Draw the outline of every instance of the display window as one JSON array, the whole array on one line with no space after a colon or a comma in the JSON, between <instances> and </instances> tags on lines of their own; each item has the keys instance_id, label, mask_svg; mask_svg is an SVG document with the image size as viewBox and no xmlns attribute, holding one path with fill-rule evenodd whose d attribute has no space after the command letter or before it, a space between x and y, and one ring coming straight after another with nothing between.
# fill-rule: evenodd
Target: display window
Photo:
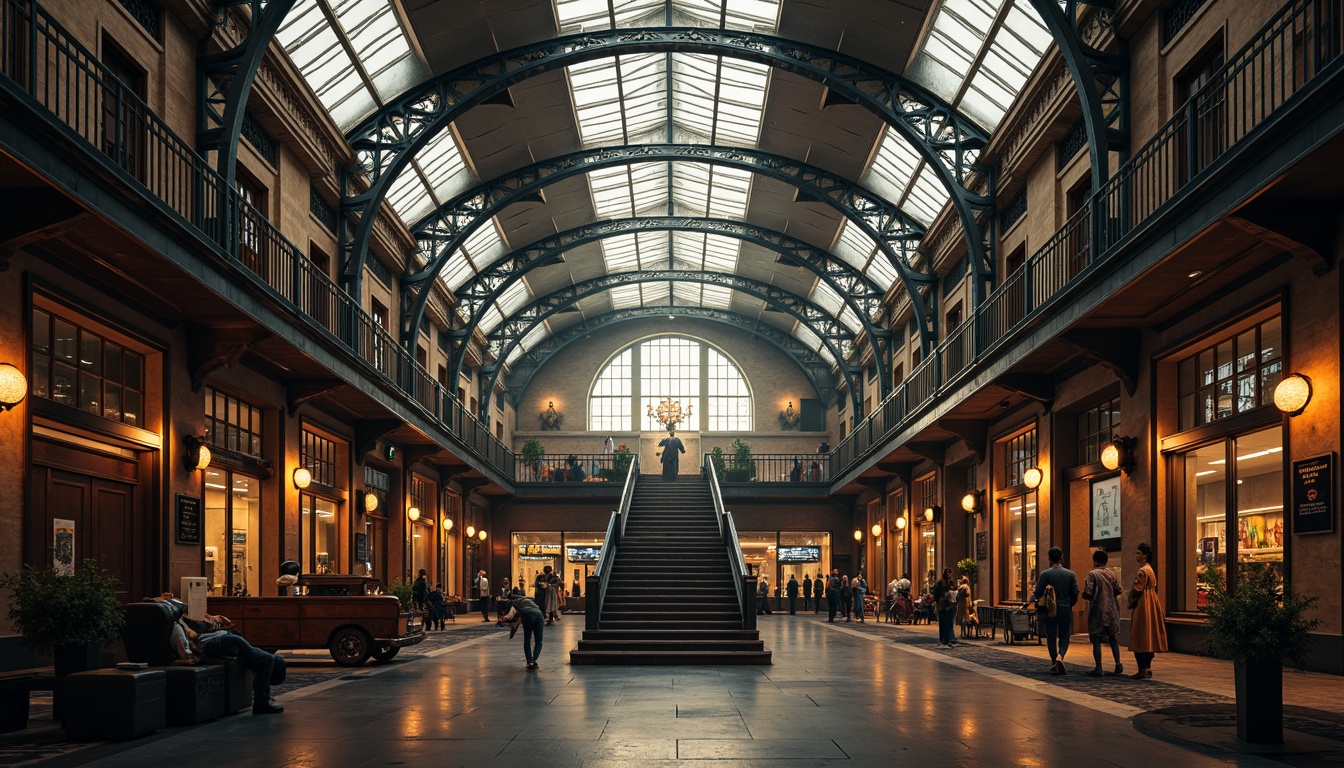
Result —
<instances>
[{"instance_id":1,"label":"display window","mask_svg":"<svg viewBox=\"0 0 1344 768\"><path fill-rule=\"evenodd\" d=\"M342 573L341 567L338 531L338 512L342 506L339 502L305 493L301 495L301 528L300 539L305 573Z\"/></svg>"},{"instance_id":2,"label":"display window","mask_svg":"<svg viewBox=\"0 0 1344 768\"><path fill-rule=\"evenodd\" d=\"M209 593L213 595L248 596L259 594L259 543L261 504L260 479L238 473L207 468L203 477L205 514L204 525L205 546L204 561Z\"/></svg>"},{"instance_id":3,"label":"display window","mask_svg":"<svg viewBox=\"0 0 1344 768\"><path fill-rule=\"evenodd\" d=\"M1025 493L1009 496L999 500L999 516L1003 529L1000 539L1005 557L1001 560L1005 571L1001 599L1008 601L1027 602L1034 589L1038 573L1037 539L1038 535L1037 492L1030 491Z\"/></svg>"},{"instance_id":4,"label":"display window","mask_svg":"<svg viewBox=\"0 0 1344 768\"><path fill-rule=\"evenodd\" d=\"M801 584L806 577L810 576L814 579L820 578L829 570L825 565L831 561L831 535L827 532L791 532L785 531L778 534L779 543L774 554L778 567L777 577L772 585L780 588L779 594L783 594L782 589L791 575Z\"/></svg>"},{"instance_id":5,"label":"display window","mask_svg":"<svg viewBox=\"0 0 1344 768\"><path fill-rule=\"evenodd\" d=\"M563 533L559 531L551 532L516 532L512 534L511 547L511 569L508 575L513 577L515 584L521 582L524 590L530 597L533 593L535 581L539 575L543 574L546 566L551 566L554 573L565 574L565 554ZM502 575L488 575L497 590L502 583ZM567 581L566 590L570 587Z\"/></svg>"}]
</instances>

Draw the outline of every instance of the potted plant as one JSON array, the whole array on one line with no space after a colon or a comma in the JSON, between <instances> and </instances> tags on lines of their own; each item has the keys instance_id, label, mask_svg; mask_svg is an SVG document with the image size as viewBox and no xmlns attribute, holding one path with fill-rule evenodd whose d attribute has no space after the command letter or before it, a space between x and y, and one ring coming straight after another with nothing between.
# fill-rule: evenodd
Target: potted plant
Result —
<instances>
[{"instance_id":1,"label":"potted plant","mask_svg":"<svg viewBox=\"0 0 1344 768\"><path fill-rule=\"evenodd\" d=\"M1282 690L1282 660L1287 659L1300 668L1304 666L1312 641L1310 634L1321 622L1305 615L1317 601L1317 597L1283 592L1277 573L1267 564L1242 563L1238 565L1234 582L1230 590L1219 569L1209 569L1205 644L1212 655L1233 660L1235 677L1238 739L1255 743L1282 743L1283 713Z\"/></svg>"},{"instance_id":2,"label":"potted plant","mask_svg":"<svg viewBox=\"0 0 1344 768\"><path fill-rule=\"evenodd\" d=\"M714 467L716 475L721 481L725 479L725 470L726 466L724 453L721 447L715 446L710 453L710 460Z\"/></svg>"},{"instance_id":3,"label":"potted plant","mask_svg":"<svg viewBox=\"0 0 1344 768\"><path fill-rule=\"evenodd\" d=\"M411 606L413 595L413 583L404 579L397 579L389 585L388 593L398 598L401 604L402 610L408 610Z\"/></svg>"},{"instance_id":4,"label":"potted plant","mask_svg":"<svg viewBox=\"0 0 1344 768\"><path fill-rule=\"evenodd\" d=\"M88 559L78 568L68 573L52 567L38 569L26 564L18 573L0 575L0 583L10 592L8 617L26 646L36 652L52 653L56 678L97 667L98 648L119 638L125 622L124 610L116 591L119 581L103 572L96 560ZM62 711L59 700L53 703L58 714Z\"/></svg>"},{"instance_id":5,"label":"potted plant","mask_svg":"<svg viewBox=\"0 0 1344 768\"><path fill-rule=\"evenodd\" d=\"M630 449L623 444L614 451L612 461L611 480L623 482L628 474L633 457Z\"/></svg>"},{"instance_id":6,"label":"potted plant","mask_svg":"<svg viewBox=\"0 0 1344 768\"><path fill-rule=\"evenodd\" d=\"M973 558L968 557L958 561L956 565L959 575L967 577L969 582L972 587L976 586L978 582L978 574L979 566L978 562Z\"/></svg>"},{"instance_id":7,"label":"potted plant","mask_svg":"<svg viewBox=\"0 0 1344 768\"><path fill-rule=\"evenodd\" d=\"M731 447L733 451L726 473L726 482L743 482L750 481L755 475L755 466L752 460L751 451L749 444L738 438L732 442Z\"/></svg>"},{"instance_id":8,"label":"potted plant","mask_svg":"<svg viewBox=\"0 0 1344 768\"><path fill-rule=\"evenodd\" d=\"M539 480L541 458L545 455L545 448L537 438L529 438L523 445L521 449L521 460L524 467L530 470L533 481Z\"/></svg>"}]
</instances>

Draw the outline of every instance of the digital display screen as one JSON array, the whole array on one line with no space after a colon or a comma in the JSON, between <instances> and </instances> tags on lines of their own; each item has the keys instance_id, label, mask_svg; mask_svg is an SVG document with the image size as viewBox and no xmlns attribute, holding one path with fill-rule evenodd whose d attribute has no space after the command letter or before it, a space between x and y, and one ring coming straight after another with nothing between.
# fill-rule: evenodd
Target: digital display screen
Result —
<instances>
[{"instance_id":1,"label":"digital display screen","mask_svg":"<svg viewBox=\"0 0 1344 768\"><path fill-rule=\"evenodd\" d=\"M817 546L780 546L777 551L777 558L779 563L806 563L819 562L821 558L821 548Z\"/></svg>"},{"instance_id":2,"label":"digital display screen","mask_svg":"<svg viewBox=\"0 0 1344 768\"><path fill-rule=\"evenodd\" d=\"M567 558L570 563L596 563L600 557L601 551L601 546L595 547L567 547Z\"/></svg>"}]
</instances>

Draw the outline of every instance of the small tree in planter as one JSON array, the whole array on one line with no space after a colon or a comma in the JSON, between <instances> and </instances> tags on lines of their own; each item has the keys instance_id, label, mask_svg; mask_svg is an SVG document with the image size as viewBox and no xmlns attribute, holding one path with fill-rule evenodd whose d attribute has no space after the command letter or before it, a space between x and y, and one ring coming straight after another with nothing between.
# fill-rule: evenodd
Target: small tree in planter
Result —
<instances>
[{"instance_id":1,"label":"small tree in planter","mask_svg":"<svg viewBox=\"0 0 1344 768\"><path fill-rule=\"evenodd\" d=\"M531 438L523 443L520 456L524 467L528 469L531 474L531 480L536 481L540 479L540 462L545 453L544 447L540 441L535 438Z\"/></svg>"},{"instance_id":2,"label":"small tree in planter","mask_svg":"<svg viewBox=\"0 0 1344 768\"><path fill-rule=\"evenodd\" d=\"M744 482L752 480L756 473L749 444L738 438L731 443L733 453L726 474L726 480L730 482Z\"/></svg>"},{"instance_id":3,"label":"small tree in planter","mask_svg":"<svg viewBox=\"0 0 1344 768\"><path fill-rule=\"evenodd\" d=\"M1209 568L1206 635L1205 644L1212 655L1233 660L1236 687L1238 739L1255 743L1279 743L1283 741L1282 660L1287 659L1300 668L1305 665L1312 640L1310 634L1320 623L1318 619L1306 617L1306 612L1318 601L1315 596L1281 593L1278 576L1269 565L1245 563L1238 565L1234 587L1230 591L1220 570Z\"/></svg>"},{"instance_id":4,"label":"small tree in planter","mask_svg":"<svg viewBox=\"0 0 1344 768\"><path fill-rule=\"evenodd\" d=\"M716 476L722 481L726 480L725 472L726 468L725 456L721 447L715 446L710 453L710 460L714 467Z\"/></svg>"},{"instance_id":5,"label":"small tree in planter","mask_svg":"<svg viewBox=\"0 0 1344 768\"><path fill-rule=\"evenodd\" d=\"M967 557L958 561L956 565L959 575L967 577L970 583L973 588L977 585L978 581L979 563L975 559Z\"/></svg>"}]
</instances>

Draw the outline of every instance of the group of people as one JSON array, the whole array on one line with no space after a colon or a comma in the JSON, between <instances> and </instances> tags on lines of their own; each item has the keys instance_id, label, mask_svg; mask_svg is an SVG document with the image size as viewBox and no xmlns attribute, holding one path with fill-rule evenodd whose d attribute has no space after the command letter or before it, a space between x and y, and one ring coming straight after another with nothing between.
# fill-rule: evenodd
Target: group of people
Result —
<instances>
[{"instance_id":1,"label":"group of people","mask_svg":"<svg viewBox=\"0 0 1344 768\"><path fill-rule=\"evenodd\" d=\"M446 627L446 620L452 617L451 609L443 593L442 584L435 583L433 590L429 588L426 569L420 569L417 577L412 585L412 607L422 611L425 615L426 630L436 630L443 631Z\"/></svg>"},{"instance_id":2,"label":"group of people","mask_svg":"<svg viewBox=\"0 0 1344 768\"><path fill-rule=\"evenodd\" d=\"M788 603L790 615L796 615L800 596L803 601L803 609L813 608L814 612L819 614L824 597L829 610L829 621L833 623L838 615L848 622L865 620L865 610L864 601L869 590L869 586L862 572L853 578L840 574L836 568L828 575L819 572L815 580L806 572L801 583L791 573L783 590ZM757 615L773 614L770 602L771 593L768 579L763 574L757 581Z\"/></svg>"}]
</instances>

